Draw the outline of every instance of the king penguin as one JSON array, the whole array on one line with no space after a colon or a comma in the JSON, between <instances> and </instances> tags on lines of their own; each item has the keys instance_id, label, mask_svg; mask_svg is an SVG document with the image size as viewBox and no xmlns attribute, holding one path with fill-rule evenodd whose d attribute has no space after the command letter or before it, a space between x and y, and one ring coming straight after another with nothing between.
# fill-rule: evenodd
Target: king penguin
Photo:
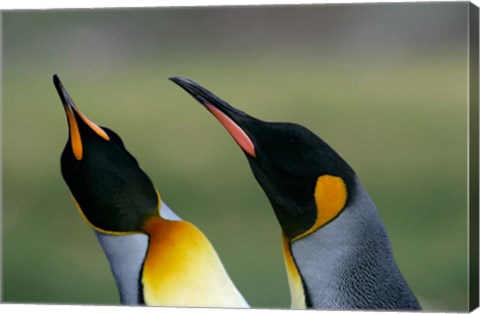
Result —
<instances>
[{"instance_id":1,"label":"king penguin","mask_svg":"<svg viewBox=\"0 0 480 314\"><path fill-rule=\"evenodd\" d=\"M298 124L266 122L253 117L235 108L198 84L186 78L172 77L172 81L181 87L209 110L227 130L244 152L255 177L269 199L281 227L283 251L290 291L292 308L299 309L307 308L345 310L357 309L380 310L419 310L420 306L397 266L386 231L373 202L352 168L327 144L308 129Z\"/></svg>"},{"instance_id":2,"label":"king penguin","mask_svg":"<svg viewBox=\"0 0 480 314\"><path fill-rule=\"evenodd\" d=\"M158 192L147 175L140 167L136 159L129 153L120 137L112 130L99 126L87 118L78 108L62 84L58 76L54 75L54 83L66 113L69 129L69 136L61 157L61 172L76 205L85 220L94 230L106 254L119 291L121 304L137 305L208 307L226 307L239 308L248 307L248 304L232 282L214 248L204 234L192 224L179 218L161 199Z\"/></svg>"}]
</instances>

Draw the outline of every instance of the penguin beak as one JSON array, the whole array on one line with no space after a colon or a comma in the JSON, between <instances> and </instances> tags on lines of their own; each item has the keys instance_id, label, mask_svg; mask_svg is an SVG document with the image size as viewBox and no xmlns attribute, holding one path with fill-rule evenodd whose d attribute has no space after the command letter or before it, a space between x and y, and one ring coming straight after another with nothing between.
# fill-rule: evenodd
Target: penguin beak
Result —
<instances>
[{"instance_id":1,"label":"penguin beak","mask_svg":"<svg viewBox=\"0 0 480 314\"><path fill-rule=\"evenodd\" d=\"M246 153L252 157L256 157L255 146L252 140L245 130L241 126L243 120L252 118L243 112L235 108L198 84L190 79L179 77L171 77L169 79L181 87L205 107L227 130L236 142Z\"/></svg>"},{"instance_id":2,"label":"penguin beak","mask_svg":"<svg viewBox=\"0 0 480 314\"><path fill-rule=\"evenodd\" d=\"M64 87L58 76L55 74L53 77L54 84L64 107L66 114L68 122L70 139L74 155L77 160L81 160L83 156L83 148L79 125L78 121L81 120L91 129L98 135L105 140L109 140L108 134L100 127L87 118L84 114L79 111L76 105Z\"/></svg>"}]
</instances>

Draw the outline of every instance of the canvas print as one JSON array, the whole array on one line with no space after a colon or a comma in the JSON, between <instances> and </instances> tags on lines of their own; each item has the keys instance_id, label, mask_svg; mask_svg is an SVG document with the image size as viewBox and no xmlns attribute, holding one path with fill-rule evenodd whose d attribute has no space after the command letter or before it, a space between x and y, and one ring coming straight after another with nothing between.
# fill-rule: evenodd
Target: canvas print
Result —
<instances>
[{"instance_id":1,"label":"canvas print","mask_svg":"<svg viewBox=\"0 0 480 314\"><path fill-rule=\"evenodd\" d=\"M124 9L2 11L3 166L2 215L2 303L93 304L142 306L414 311L469 311L478 306L478 8L469 2L400 3L187 7Z\"/></svg>"}]
</instances>

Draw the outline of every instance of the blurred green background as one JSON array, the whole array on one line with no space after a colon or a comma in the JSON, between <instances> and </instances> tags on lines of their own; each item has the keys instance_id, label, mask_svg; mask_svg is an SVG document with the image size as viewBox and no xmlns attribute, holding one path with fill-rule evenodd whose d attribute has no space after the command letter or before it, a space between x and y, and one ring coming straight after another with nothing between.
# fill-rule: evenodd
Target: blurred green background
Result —
<instances>
[{"instance_id":1,"label":"blurred green background","mask_svg":"<svg viewBox=\"0 0 480 314\"><path fill-rule=\"evenodd\" d=\"M65 115L51 80L57 72L81 110L93 121L116 130L158 188L164 201L185 219L196 223L212 241L234 281L253 307L286 308L290 302L280 243L280 230L270 205L251 173L243 154L221 125L194 100L166 78L176 75L190 77L237 107L263 120L296 122L307 126L333 146L354 168L374 200L389 233L398 264L426 311L467 311L467 2L459 3L427 3L138 9L21 11L3 12L3 104L2 108L3 192L2 216L3 302L119 304L116 289L105 257L93 233L76 210L60 174L59 158L68 136Z\"/></svg>"}]
</instances>

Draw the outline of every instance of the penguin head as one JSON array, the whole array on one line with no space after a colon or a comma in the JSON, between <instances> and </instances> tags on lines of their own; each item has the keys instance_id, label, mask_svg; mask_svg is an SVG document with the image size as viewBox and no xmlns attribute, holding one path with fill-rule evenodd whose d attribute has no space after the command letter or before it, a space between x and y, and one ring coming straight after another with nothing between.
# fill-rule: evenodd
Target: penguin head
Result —
<instances>
[{"instance_id":1,"label":"penguin head","mask_svg":"<svg viewBox=\"0 0 480 314\"><path fill-rule=\"evenodd\" d=\"M235 108L198 84L186 78L174 77L170 79L181 87L208 109L227 130L242 149L246 156L254 175L266 194L272 205L285 237L291 241L304 237L327 224L339 215L346 206L354 190L354 171L330 146L308 129L300 125L292 123L268 122L257 119Z\"/></svg>"},{"instance_id":2,"label":"penguin head","mask_svg":"<svg viewBox=\"0 0 480 314\"><path fill-rule=\"evenodd\" d=\"M53 75L54 84L64 107L68 123L69 136L61 157L61 172L82 215L91 226L98 231L109 234L119 234L140 232L146 220L157 213L160 201L157 192L148 176L143 172L135 158L128 152L119 136L113 131L107 128L99 126L87 118L78 108L64 87L57 75Z\"/></svg>"}]
</instances>

